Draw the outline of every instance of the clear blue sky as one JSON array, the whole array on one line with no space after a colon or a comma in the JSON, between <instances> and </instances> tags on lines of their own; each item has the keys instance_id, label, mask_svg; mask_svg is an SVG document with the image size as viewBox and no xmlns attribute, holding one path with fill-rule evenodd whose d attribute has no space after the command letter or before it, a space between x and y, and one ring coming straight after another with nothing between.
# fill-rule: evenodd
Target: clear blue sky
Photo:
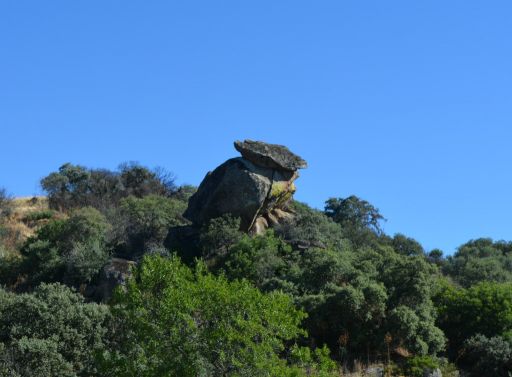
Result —
<instances>
[{"instance_id":1,"label":"clear blue sky","mask_svg":"<svg viewBox=\"0 0 512 377\"><path fill-rule=\"evenodd\" d=\"M326 198L357 195L376 205L388 220L384 228L389 234L400 232L418 239L427 249L438 247L449 253L468 239L484 236L512 240L512 189L512 2L506 1L131 1L1 1L0 5L0 184L19 197L39 193L38 180L67 161L92 167L115 168L121 161L136 160L150 167L160 165L176 173L179 183L199 184L205 173L236 153L232 141L247 138L285 144L310 163L297 183L297 198L321 209Z\"/></svg>"}]
</instances>

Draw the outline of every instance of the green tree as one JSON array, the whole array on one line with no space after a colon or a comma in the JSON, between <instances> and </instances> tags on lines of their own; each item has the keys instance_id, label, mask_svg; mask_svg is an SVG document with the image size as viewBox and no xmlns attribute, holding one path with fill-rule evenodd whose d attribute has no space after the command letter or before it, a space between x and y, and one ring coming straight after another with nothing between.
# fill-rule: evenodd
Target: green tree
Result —
<instances>
[{"instance_id":1,"label":"green tree","mask_svg":"<svg viewBox=\"0 0 512 377\"><path fill-rule=\"evenodd\" d=\"M390 243L394 250L399 254L406 256L423 256L425 253L423 248L420 243L413 239L402 234L395 234Z\"/></svg>"},{"instance_id":2,"label":"green tree","mask_svg":"<svg viewBox=\"0 0 512 377\"><path fill-rule=\"evenodd\" d=\"M337 223L341 225L343 235L350 240L357 246L367 244L382 234L380 223L385 220L377 208L376 208L368 202L353 195L346 198L331 198L326 201L325 210L325 214Z\"/></svg>"},{"instance_id":3,"label":"green tree","mask_svg":"<svg viewBox=\"0 0 512 377\"><path fill-rule=\"evenodd\" d=\"M134 196L140 198L149 195L171 196L175 192L176 188L174 184L174 176L169 172L162 168L158 168L151 170L135 162L121 164L119 167L120 180L125 190L125 196Z\"/></svg>"},{"instance_id":4,"label":"green tree","mask_svg":"<svg viewBox=\"0 0 512 377\"><path fill-rule=\"evenodd\" d=\"M281 290L291 295L297 305L309 313L305 324L312 341L318 344L328 344L335 355L349 360L358 355L365 355L365 360L382 351L385 346L383 339L388 331L393 337L393 347L405 347L411 352L422 354L435 354L444 348L444 337L442 331L435 325L436 313L431 297L437 268L427 262L423 256L407 256L399 254L390 246L359 249L355 250L349 245L337 250L311 248L304 250L295 250L271 231L264 235L253 237L244 236L239 243L231 247L221 268L230 279L245 278L251 280L257 287L265 291ZM339 350L341 337L348 338Z\"/></svg>"},{"instance_id":5,"label":"green tree","mask_svg":"<svg viewBox=\"0 0 512 377\"><path fill-rule=\"evenodd\" d=\"M107 245L110 226L103 215L94 208L86 207L73 212L68 219L58 220L53 220L39 229L34 237L29 238L21 250L23 258L21 268L30 285L34 286L41 282L63 282L76 286L90 281L107 261L109 256L109 251Z\"/></svg>"},{"instance_id":6,"label":"green tree","mask_svg":"<svg viewBox=\"0 0 512 377\"><path fill-rule=\"evenodd\" d=\"M0 374L7 376L32 377L81 377L100 376L96 367L95 354L104 351L104 337L107 332L107 326L110 316L108 307L91 303L85 303L83 297L64 286L57 284L42 284L30 294L13 294L0 289Z\"/></svg>"},{"instance_id":7,"label":"green tree","mask_svg":"<svg viewBox=\"0 0 512 377\"><path fill-rule=\"evenodd\" d=\"M58 170L58 172L53 172L41 180L41 186L43 190L47 192L51 208L62 210L84 205L83 201L88 189L88 184L90 173L85 167L68 163L64 163Z\"/></svg>"},{"instance_id":8,"label":"green tree","mask_svg":"<svg viewBox=\"0 0 512 377\"><path fill-rule=\"evenodd\" d=\"M468 372L470 377L490 376L497 377L509 377L512 370L512 345L510 341L498 336L488 338L480 334L478 334L467 340L464 344L464 350L460 362L463 366L465 371Z\"/></svg>"},{"instance_id":9,"label":"green tree","mask_svg":"<svg viewBox=\"0 0 512 377\"><path fill-rule=\"evenodd\" d=\"M452 256L448 257L446 263L444 264L443 271L459 284L465 287L484 281L507 282L512 282L512 243L502 241L494 242L490 239L484 238L482 239L472 240L458 248L457 252Z\"/></svg>"},{"instance_id":10,"label":"green tree","mask_svg":"<svg viewBox=\"0 0 512 377\"><path fill-rule=\"evenodd\" d=\"M405 368L406 375L412 377L422 377L426 375L425 371L428 370L433 371L441 366L437 360L430 356L415 356L409 359L408 358Z\"/></svg>"},{"instance_id":11,"label":"green tree","mask_svg":"<svg viewBox=\"0 0 512 377\"><path fill-rule=\"evenodd\" d=\"M155 195L149 195L142 198L131 196L120 201L116 220L113 220L116 234L117 252L129 258L134 258L140 256L145 252L157 247L162 247L170 228L174 226L185 224L186 220L181 216L185 209L185 203L176 199Z\"/></svg>"},{"instance_id":12,"label":"green tree","mask_svg":"<svg viewBox=\"0 0 512 377\"><path fill-rule=\"evenodd\" d=\"M446 261L443 257L443 251L439 249L434 249L427 253L427 260L431 263L436 264L438 267L443 268L443 265L444 267Z\"/></svg>"},{"instance_id":13,"label":"green tree","mask_svg":"<svg viewBox=\"0 0 512 377\"><path fill-rule=\"evenodd\" d=\"M287 290L284 286L280 286L280 282L284 282L287 278L288 264L293 263L290 259L294 253L289 245L279 238L275 236L274 232L270 230L264 235L252 237L245 235L234 245L230 248L229 252L223 260L219 267L225 271L230 279L248 279L261 289L266 290L272 290L276 288L276 284L281 289Z\"/></svg>"},{"instance_id":14,"label":"green tree","mask_svg":"<svg viewBox=\"0 0 512 377\"><path fill-rule=\"evenodd\" d=\"M217 277L206 272L204 265L200 264L193 270L182 264L177 257L167 259L156 256L145 257L124 290L118 290L114 300L114 311L122 328L115 343L117 350L104 354L105 372L106 376L227 376L257 376L280 375L274 372L285 368L285 364L278 354L284 350L284 343L304 333L298 326L305 315L294 308L289 297L281 293L263 294L245 281L230 282L222 276Z\"/></svg>"},{"instance_id":15,"label":"green tree","mask_svg":"<svg viewBox=\"0 0 512 377\"><path fill-rule=\"evenodd\" d=\"M296 249L319 248L343 249L345 242L342 237L342 229L339 224L334 221L323 213L308 206L306 204L294 201L291 209L296 213L293 217L276 228L276 233L290 244Z\"/></svg>"},{"instance_id":16,"label":"green tree","mask_svg":"<svg viewBox=\"0 0 512 377\"><path fill-rule=\"evenodd\" d=\"M445 341L443 333L435 324L437 314L432 300L433 290L438 272L436 266L429 264L423 256L405 256L396 252L391 247L382 246L372 250L368 249L358 254L358 264L364 264L374 279L385 285L388 296L386 304L386 318L380 329L381 333L378 338L383 339L386 332L392 336L394 346L404 347L411 352L421 355L434 354L444 349Z\"/></svg>"},{"instance_id":17,"label":"green tree","mask_svg":"<svg viewBox=\"0 0 512 377\"><path fill-rule=\"evenodd\" d=\"M240 219L225 214L224 216L210 220L200 234L200 244L202 251L203 257L215 264L216 260L224 258L228 253L231 247L239 242L244 234L240 230Z\"/></svg>"},{"instance_id":18,"label":"green tree","mask_svg":"<svg viewBox=\"0 0 512 377\"><path fill-rule=\"evenodd\" d=\"M137 163L131 163L121 164L117 171L112 171L105 169L89 169L85 167L68 163L61 166L57 172L53 172L41 180L41 186L48 196L51 209L69 210L87 206L95 207L105 213L110 209L117 206L121 199L130 196L134 196L139 198L149 195L158 195L170 197L176 192L173 175L160 168L151 170Z\"/></svg>"},{"instance_id":19,"label":"green tree","mask_svg":"<svg viewBox=\"0 0 512 377\"><path fill-rule=\"evenodd\" d=\"M490 337L510 334L512 330L512 285L508 283L481 282L467 289L456 287L446 281L442 281L435 296L434 296L439 314L438 322L440 327L445 333L449 341L449 349L452 355L457 355L465 340L478 334Z\"/></svg>"}]
</instances>

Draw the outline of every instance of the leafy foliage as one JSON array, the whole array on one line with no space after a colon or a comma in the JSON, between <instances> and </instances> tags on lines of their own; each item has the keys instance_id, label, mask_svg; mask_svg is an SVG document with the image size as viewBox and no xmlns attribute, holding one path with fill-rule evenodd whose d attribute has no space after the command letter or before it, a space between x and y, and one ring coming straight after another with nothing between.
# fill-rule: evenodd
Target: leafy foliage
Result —
<instances>
[{"instance_id":1,"label":"leafy foliage","mask_svg":"<svg viewBox=\"0 0 512 377\"><path fill-rule=\"evenodd\" d=\"M429 370L431 371L439 368L440 364L437 360L430 356L416 356L407 360L406 370L407 376L414 377L423 377L425 374L425 370Z\"/></svg>"},{"instance_id":2,"label":"leafy foliage","mask_svg":"<svg viewBox=\"0 0 512 377\"><path fill-rule=\"evenodd\" d=\"M146 251L162 246L170 227L183 224L187 221L181 216L185 209L185 203L176 199L154 195L149 195L142 198L131 196L121 200L114 219L111 221L114 223L116 236L117 252L121 255L132 258L142 255Z\"/></svg>"},{"instance_id":3,"label":"leafy foliage","mask_svg":"<svg viewBox=\"0 0 512 377\"><path fill-rule=\"evenodd\" d=\"M109 312L107 307L95 304L84 303L82 296L59 284L42 284L31 294L15 294L0 290L0 369L1 375L28 377L56 377L99 376L95 361L95 354L103 350Z\"/></svg>"},{"instance_id":4,"label":"leafy foliage","mask_svg":"<svg viewBox=\"0 0 512 377\"><path fill-rule=\"evenodd\" d=\"M200 235L200 245L202 250L203 256L207 259L222 258L226 257L231 247L239 242L242 237L242 232L240 232L240 219L227 215L221 217L212 219L204 228Z\"/></svg>"},{"instance_id":5,"label":"leafy foliage","mask_svg":"<svg viewBox=\"0 0 512 377\"><path fill-rule=\"evenodd\" d=\"M175 187L173 177L162 170L152 170L130 162L113 171L65 164L41 181L52 209L21 215L22 227L38 229L22 246L10 232L9 222L17 218L10 197L0 189L0 283L22 295L0 290L0 376L99 376L97 355L102 376L304 376L331 377L349 369L356 360L387 362L387 372L418 376L438 366L449 374L453 372L452 360L473 376L487 375L505 376L511 366L512 308L512 242L477 239L462 245L453 256L444 258L441 250L426 251L418 241L402 234L386 235L381 228L384 218L375 206L355 196L328 199L323 212L296 201L288 204L295 215L262 235L251 236L240 231L240 220L224 214L199 229L181 217L195 188L191 186ZM124 284L110 302L114 317L105 306L85 304L81 296L58 284L43 284L58 281L78 289L90 299L106 300L115 284ZM50 312L57 318L50 322Z\"/></svg>"},{"instance_id":6,"label":"leafy foliage","mask_svg":"<svg viewBox=\"0 0 512 377\"><path fill-rule=\"evenodd\" d=\"M461 349L465 340L478 334L490 337L504 335L512 331L512 284L506 283L482 282L467 289L455 287L449 283L445 282L440 284L439 290L435 297L439 314L439 325L448 337L451 351L455 353Z\"/></svg>"},{"instance_id":7,"label":"leafy foliage","mask_svg":"<svg viewBox=\"0 0 512 377\"><path fill-rule=\"evenodd\" d=\"M329 349L325 344L322 348L317 348L313 351L307 347L301 347L294 345L290 351L290 357L292 365L292 375L297 376L301 376L305 375L314 377L315 376L322 377L339 376L337 364L331 358Z\"/></svg>"},{"instance_id":8,"label":"leafy foliage","mask_svg":"<svg viewBox=\"0 0 512 377\"><path fill-rule=\"evenodd\" d=\"M24 216L23 218L23 222L27 223L31 223L36 222L42 220L48 220L54 218L56 212L52 210L43 210L41 211L31 212Z\"/></svg>"},{"instance_id":9,"label":"leafy foliage","mask_svg":"<svg viewBox=\"0 0 512 377\"><path fill-rule=\"evenodd\" d=\"M41 180L42 189L47 192L51 208L62 210L66 210L88 206L94 207L103 211L115 206L121 199L129 196L142 197L151 194L155 195L170 196L174 193L175 187L172 175L161 169L151 170L136 163L122 164L117 172L103 169L88 169L82 166L66 163L60 167L58 171L50 174Z\"/></svg>"},{"instance_id":10,"label":"leafy foliage","mask_svg":"<svg viewBox=\"0 0 512 377\"><path fill-rule=\"evenodd\" d=\"M276 233L293 246L293 247L303 249L314 247L337 249L342 249L347 241L343 239L342 229L340 225L327 216L322 212L311 208L305 204L295 201L292 203L292 209L296 215L290 220L280 225L276 229Z\"/></svg>"},{"instance_id":11,"label":"leafy foliage","mask_svg":"<svg viewBox=\"0 0 512 377\"><path fill-rule=\"evenodd\" d=\"M467 340L464 344L464 352L461 360L466 370L470 372L470 376L474 377L488 375L499 377L509 377L512 370L512 345L510 341L498 336L489 338L479 334Z\"/></svg>"},{"instance_id":12,"label":"leafy foliage","mask_svg":"<svg viewBox=\"0 0 512 377\"><path fill-rule=\"evenodd\" d=\"M303 308L310 315L304 324L309 333L319 344L326 343L333 349L339 348L341 337L349 337L343 344L344 351L341 357L370 352L374 354L382 352L384 335L388 332L392 334L396 346L402 346L420 354L435 353L444 347L444 335L435 325L435 311L431 298L431 289L435 268L426 262L423 257L403 257L389 248L353 250L349 247L344 250L334 250L313 248L302 251L294 250L285 242L270 232L263 236L244 237L235 245L231 247L228 255L222 262L220 268L232 279L247 278L264 291L282 290L292 296L299 307Z\"/></svg>"},{"instance_id":13,"label":"leafy foliage","mask_svg":"<svg viewBox=\"0 0 512 377\"><path fill-rule=\"evenodd\" d=\"M494 242L490 239L479 239L468 242L460 247L453 257L449 257L444 268L445 273L452 277L458 283L465 287L484 281L507 282L512 282L512 243L502 241Z\"/></svg>"},{"instance_id":14,"label":"leafy foliage","mask_svg":"<svg viewBox=\"0 0 512 377\"><path fill-rule=\"evenodd\" d=\"M378 236L382 234L382 230L379 223L385 219L376 208L368 202L353 195L346 198L331 198L326 201L325 210L325 214L337 223L341 225L343 235L350 240L357 246L367 244L373 240Z\"/></svg>"},{"instance_id":15,"label":"leafy foliage","mask_svg":"<svg viewBox=\"0 0 512 377\"><path fill-rule=\"evenodd\" d=\"M28 240L21 251L24 258L22 268L32 286L36 285L40 282L65 282L69 284L78 286L79 284L89 282L106 262L109 255L107 247L107 238L110 226L103 215L93 208L87 207L74 211L69 218L64 220L53 220L39 229L34 237Z\"/></svg>"},{"instance_id":16,"label":"leafy foliage","mask_svg":"<svg viewBox=\"0 0 512 377\"><path fill-rule=\"evenodd\" d=\"M262 376L273 375L272 368L283 368L284 363L278 356L284 348L284 342L293 339L303 333L298 327L305 314L296 310L288 297L281 293L263 294L245 281L230 282L222 276L217 277L206 272L204 265L200 264L193 270L183 265L177 257L166 259L157 256L145 258L124 290L118 290L114 303L114 311L123 330L118 333L116 352L108 352L103 356L108 375L139 376L161 376L166 375L193 376L203 375L208 376Z\"/></svg>"}]
</instances>

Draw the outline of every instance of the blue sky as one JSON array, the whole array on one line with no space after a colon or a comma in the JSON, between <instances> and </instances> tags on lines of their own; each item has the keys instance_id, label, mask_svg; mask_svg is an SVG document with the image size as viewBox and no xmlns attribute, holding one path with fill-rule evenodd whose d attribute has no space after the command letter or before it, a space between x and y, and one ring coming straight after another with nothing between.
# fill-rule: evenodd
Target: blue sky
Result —
<instances>
[{"instance_id":1,"label":"blue sky","mask_svg":"<svg viewBox=\"0 0 512 377\"><path fill-rule=\"evenodd\" d=\"M120 162L134 160L149 166L162 166L176 173L179 183L199 184L205 173L236 153L231 144L236 139L249 138L284 144L310 162L297 183L297 198L321 209L326 198L357 195L376 205L388 220L384 229L391 234L398 232L414 237L428 249L439 247L449 254L465 241L482 236L512 240L511 157L512 121L512 3L505 1L87 1L21 1L0 2L0 184L19 197L39 193L38 180L67 161L92 167L115 168Z\"/></svg>"}]
</instances>

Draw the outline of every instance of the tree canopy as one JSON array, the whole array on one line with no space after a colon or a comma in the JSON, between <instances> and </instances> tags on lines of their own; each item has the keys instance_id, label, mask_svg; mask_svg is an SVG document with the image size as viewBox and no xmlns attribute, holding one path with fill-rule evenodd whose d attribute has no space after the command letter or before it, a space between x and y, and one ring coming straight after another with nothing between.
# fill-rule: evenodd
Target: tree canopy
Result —
<instances>
[{"instance_id":1,"label":"tree canopy","mask_svg":"<svg viewBox=\"0 0 512 377\"><path fill-rule=\"evenodd\" d=\"M176 187L171 174L130 162L113 171L66 164L40 181L48 196L49 206L21 215L14 200L0 189L0 314L0 375L21 376L261 376L330 377L365 366L385 364L388 375L422 376L425 371L441 367L447 377L456 366L472 377L486 374L507 377L512 364L512 242L475 239L460 246L455 254L445 257L441 249L427 250L416 240L404 234L387 235L382 228L384 217L374 205L356 196L328 199L322 211L296 201L287 202L287 215L263 233L251 234L241 231L241 219L227 214L196 225L182 217L195 187L189 186Z\"/></svg>"}]
</instances>

